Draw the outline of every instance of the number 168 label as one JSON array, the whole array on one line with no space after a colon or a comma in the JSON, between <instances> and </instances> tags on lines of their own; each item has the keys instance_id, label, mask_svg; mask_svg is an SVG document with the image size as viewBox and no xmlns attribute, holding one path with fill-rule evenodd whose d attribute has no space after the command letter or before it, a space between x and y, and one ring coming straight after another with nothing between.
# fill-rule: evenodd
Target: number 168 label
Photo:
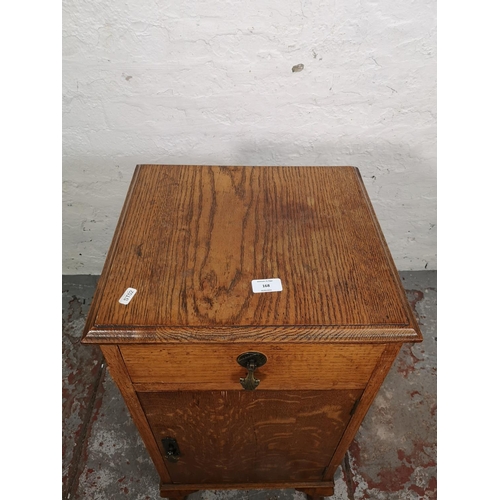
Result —
<instances>
[{"instance_id":1,"label":"number 168 label","mask_svg":"<svg viewBox=\"0 0 500 500\"><path fill-rule=\"evenodd\" d=\"M252 280L252 290L254 293L277 292L281 292L283 288L282 287L281 279L277 278L273 278L271 279L262 279Z\"/></svg>"}]
</instances>

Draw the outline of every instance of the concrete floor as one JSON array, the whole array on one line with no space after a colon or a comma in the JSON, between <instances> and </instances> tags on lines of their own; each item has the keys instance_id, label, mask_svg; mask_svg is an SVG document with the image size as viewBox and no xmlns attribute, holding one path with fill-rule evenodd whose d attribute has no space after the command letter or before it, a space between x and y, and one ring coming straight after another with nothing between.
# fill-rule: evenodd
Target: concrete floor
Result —
<instances>
[{"instance_id":1,"label":"concrete floor","mask_svg":"<svg viewBox=\"0 0 500 500\"><path fill-rule=\"evenodd\" d=\"M384 383L335 477L335 495L329 498L341 500L382 499L392 500L431 499L437 498L436 463L436 271L400 272L409 300L420 324L424 338L424 343L404 346ZM157 474L117 389L110 377L98 348L80 345L80 339L97 280L96 276L65 276L63 283L63 498L106 500L120 498L147 500L159 498ZM198 492L189 496L189 500L302 500L306 495L292 490Z\"/></svg>"}]
</instances>

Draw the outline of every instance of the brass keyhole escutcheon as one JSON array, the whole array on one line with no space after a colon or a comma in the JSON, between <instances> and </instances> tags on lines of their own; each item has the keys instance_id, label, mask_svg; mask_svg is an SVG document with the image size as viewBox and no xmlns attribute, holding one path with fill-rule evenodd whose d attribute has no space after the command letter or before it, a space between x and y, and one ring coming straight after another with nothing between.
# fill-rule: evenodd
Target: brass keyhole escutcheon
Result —
<instances>
[{"instance_id":1,"label":"brass keyhole escutcheon","mask_svg":"<svg viewBox=\"0 0 500 500\"><path fill-rule=\"evenodd\" d=\"M258 385L260 384L260 380L256 379L254 375L255 370L259 367L263 366L267 361L267 357L263 354L259 352L246 352L238 356L237 361L242 367L246 368L248 372L246 378L240 378L240 382L242 386L245 390L255 390Z\"/></svg>"},{"instance_id":2,"label":"brass keyhole escutcheon","mask_svg":"<svg viewBox=\"0 0 500 500\"><path fill-rule=\"evenodd\" d=\"M179 459L181 455L179 447L177 442L175 438L167 437L161 440L165 451L165 458L171 462L176 463Z\"/></svg>"}]
</instances>

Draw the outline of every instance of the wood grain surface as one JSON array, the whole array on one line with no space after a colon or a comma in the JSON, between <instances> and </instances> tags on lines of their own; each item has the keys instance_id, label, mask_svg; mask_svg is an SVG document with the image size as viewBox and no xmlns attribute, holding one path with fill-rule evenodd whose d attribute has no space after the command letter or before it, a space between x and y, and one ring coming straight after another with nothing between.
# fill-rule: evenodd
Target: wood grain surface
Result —
<instances>
[{"instance_id":1,"label":"wood grain surface","mask_svg":"<svg viewBox=\"0 0 500 500\"><path fill-rule=\"evenodd\" d=\"M357 398L361 396L363 390L337 390L333 391L219 391L139 393L138 395L159 446L162 438L171 437L177 440L182 455L177 463L165 462L173 482L187 484L242 483L265 482L321 481L324 469L330 461L332 454L342 436L352 408Z\"/></svg>"},{"instance_id":2,"label":"wood grain surface","mask_svg":"<svg viewBox=\"0 0 500 500\"><path fill-rule=\"evenodd\" d=\"M169 343L189 344L198 343L246 343L250 342L269 343L282 342L299 344L316 343L326 344L337 343L355 343L359 344L372 343L403 342L420 342L422 338L415 320L415 325L409 328L375 327L363 326L355 327L321 326L249 326L227 327L200 327L192 328L188 327L140 326L94 327L81 342L86 343L113 344L142 344L149 343L154 344Z\"/></svg>"},{"instance_id":3,"label":"wood grain surface","mask_svg":"<svg viewBox=\"0 0 500 500\"><path fill-rule=\"evenodd\" d=\"M261 346L253 344L198 344L190 346L178 345L124 345L120 347L122 355L132 381L137 391L201 389L243 390L238 379L246 376L247 371L237 363L236 359L243 352L260 351L267 357L267 362L254 373L261 382L257 390L291 389L303 389L364 388L385 347L379 344L357 345L297 345L284 343Z\"/></svg>"},{"instance_id":4,"label":"wood grain surface","mask_svg":"<svg viewBox=\"0 0 500 500\"><path fill-rule=\"evenodd\" d=\"M334 337L336 329L346 332L352 327L357 335L370 339L374 329L380 329L376 337L393 341L419 337L411 322L396 272L357 169L350 167L236 167L143 165L138 167L119 227L111 259L102 276L102 290L93 305L92 318L85 331L87 342L101 342L119 337L121 342L132 341L155 342L170 341L157 332L189 331L200 337L221 328L231 328L232 338L241 338L246 333L237 327L274 328L320 327L340 342L346 336ZM250 281L263 278L281 278L283 292L253 294ZM128 306L117 301L129 286L138 290Z\"/></svg>"}]
</instances>

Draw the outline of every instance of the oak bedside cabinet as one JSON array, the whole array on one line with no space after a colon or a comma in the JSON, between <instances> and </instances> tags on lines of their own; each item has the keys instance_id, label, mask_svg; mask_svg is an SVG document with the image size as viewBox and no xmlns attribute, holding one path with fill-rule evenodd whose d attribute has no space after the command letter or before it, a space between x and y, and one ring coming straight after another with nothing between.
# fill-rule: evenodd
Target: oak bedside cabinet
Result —
<instances>
[{"instance_id":1,"label":"oak bedside cabinet","mask_svg":"<svg viewBox=\"0 0 500 500\"><path fill-rule=\"evenodd\" d=\"M332 495L334 474L403 343L423 340L357 168L349 167L244 167L141 165L136 168L86 323L82 342L101 346L111 375L120 390L159 475L161 496L178 500L197 490L295 488L314 498Z\"/></svg>"}]
</instances>

